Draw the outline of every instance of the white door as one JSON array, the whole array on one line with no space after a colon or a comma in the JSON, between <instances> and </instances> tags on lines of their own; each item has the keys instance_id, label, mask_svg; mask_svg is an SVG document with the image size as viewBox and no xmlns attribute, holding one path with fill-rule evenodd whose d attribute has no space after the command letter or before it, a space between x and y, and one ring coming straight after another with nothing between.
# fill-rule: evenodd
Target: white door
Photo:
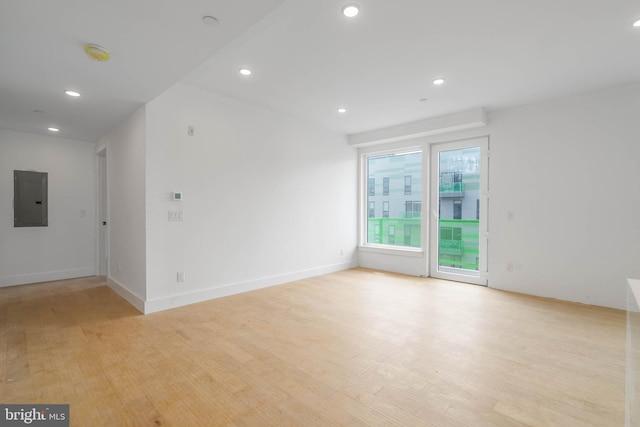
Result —
<instances>
[{"instance_id":1,"label":"white door","mask_svg":"<svg viewBox=\"0 0 640 427\"><path fill-rule=\"evenodd\" d=\"M431 192L430 275L439 278L483 285L487 285L487 247L488 237L487 218L489 194L488 183L488 138L484 137L448 143L431 145Z\"/></svg>"},{"instance_id":2,"label":"white door","mask_svg":"<svg viewBox=\"0 0 640 427\"><path fill-rule=\"evenodd\" d=\"M108 276L108 208L107 203L108 199L107 194L107 165L106 148L98 153L97 159L98 163L98 209L97 256L97 276Z\"/></svg>"}]
</instances>

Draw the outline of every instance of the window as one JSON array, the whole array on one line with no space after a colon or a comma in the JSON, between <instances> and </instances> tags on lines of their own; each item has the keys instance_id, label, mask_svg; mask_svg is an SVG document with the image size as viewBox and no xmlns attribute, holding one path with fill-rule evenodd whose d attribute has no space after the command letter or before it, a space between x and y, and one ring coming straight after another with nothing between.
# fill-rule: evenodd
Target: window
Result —
<instances>
[{"instance_id":1,"label":"window","mask_svg":"<svg viewBox=\"0 0 640 427\"><path fill-rule=\"evenodd\" d=\"M445 193L452 192L459 193L463 191L463 183L462 185L463 177L462 172L458 171L450 171L446 172L440 172L440 191Z\"/></svg>"},{"instance_id":2,"label":"window","mask_svg":"<svg viewBox=\"0 0 640 427\"><path fill-rule=\"evenodd\" d=\"M421 198L422 162L422 152L416 151L378 155L369 155L364 158L366 169L365 182L368 188L364 192L367 196L364 202L367 208L366 229L366 234L363 238L363 244L380 244L401 247L421 248L422 202ZM382 182L382 193L378 190L377 197L386 196L379 203L378 211L375 210L375 204L372 199L376 193L373 188L376 182Z\"/></svg>"},{"instance_id":3,"label":"window","mask_svg":"<svg viewBox=\"0 0 640 427\"><path fill-rule=\"evenodd\" d=\"M411 195L412 191L412 179L411 175L405 175L404 180L404 194L407 195Z\"/></svg>"},{"instance_id":4,"label":"window","mask_svg":"<svg viewBox=\"0 0 640 427\"><path fill-rule=\"evenodd\" d=\"M431 203L440 205L438 220L431 223L430 273L433 277L468 281L472 283L486 284L486 255L487 241L483 233L487 231L484 219L483 191L487 190L486 167L481 168L483 150L487 149L487 142L485 138L432 145L431 150L432 171L437 171L439 176L432 183L432 196Z\"/></svg>"},{"instance_id":5,"label":"window","mask_svg":"<svg viewBox=\"0 0 640 427\"><path fill-rule=\"evenodd\" d=\"M405 201L405 218L420 218L421 216L421 202L419 201Z\"/></svg>"},{"instance_id":6,"label":"window","mask_svg":"<svg viewBox=\"0 0 640 427\"><path fill-rule=\"evenodd\" d=\"M464 244L462 240L462 227L456 227L440 226L439 250L440 264L444 266L453 267L460 267L461 261L464 254Z\"/></svg>"},{"instance_id":7,"label":"window","mask_svg":"<svg viewBox=\"0 0 640 427\"><path fill-rule=\"evenodd\" d=\"M462 201L460 200L454 200L453 203L453 219L462 219Z\"/></svg>"},{"instance_id":8,"label":"window","mask_svg":"<svg viewBox=\"0 0 640 427\"><path fill-rule=\"evenodd\" d=\"M404 246L413 247L420 247L419 243L420 239L420 225L406 224L404 227Z\"/></svg>"},{"instance_id":9,"label":"window","mask_svg":"<svg viewBox=\"0 0 640 427\"><path fill-rule=\"evenodd\" d=\"M460 227L441 227L440 235L442 240L451 240L460 241L462 238L462 228Z\"/></svg>"}]
</instances>

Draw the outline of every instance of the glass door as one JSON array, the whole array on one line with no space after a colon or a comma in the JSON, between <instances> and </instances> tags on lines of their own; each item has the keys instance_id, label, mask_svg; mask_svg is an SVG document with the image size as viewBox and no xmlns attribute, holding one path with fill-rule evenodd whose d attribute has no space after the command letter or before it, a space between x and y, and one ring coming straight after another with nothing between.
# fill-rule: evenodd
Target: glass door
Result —
<instances>
[{"instance_id":1,"label":"glass door","mask_svg":"<svg viewBox=\"0 0 640 427\"><path fill-rule=\"evenodd\" d=\"M431 276L446 279L486 285L487 281L486 255L488 232L486 219L488 206L488 138L477 139L433 145L431 151L432 171L431 206L432 213L431 230Z\"/></svg>"}]
</instances>

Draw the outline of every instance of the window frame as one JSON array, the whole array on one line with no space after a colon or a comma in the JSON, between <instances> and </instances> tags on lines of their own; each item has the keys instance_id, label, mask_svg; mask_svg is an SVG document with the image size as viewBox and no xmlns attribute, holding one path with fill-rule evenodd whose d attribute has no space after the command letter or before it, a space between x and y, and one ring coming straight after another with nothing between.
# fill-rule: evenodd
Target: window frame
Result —
<instances>
[{"instance_id":1,"label":"window frame","mask_svg":"<svg viewBox=\"0 0 640 427\"><path fill-rule=\"evenodd\" d=\"M360 154L360 186L359 233L358 246L360 250L367 252L385 253L413 257L423 257L425 252L426 232L428 226L425 206L428 186L428 151L422 145L415 145L401 148L366 152ZM369 181L368 172L368 160L372 158L393 155L403 155L421 153L421 190L419 195L412 186L412 194L415 198L419 198L423 209L419 217L421 221L420 225L421 231L420 247L367 242L368 210L369 199L368 186ZM394 240L397 242L404 238L403 234L399 234L394 228ZM402 180L406 176L411 176L412 184L415 176L402 174Z\"/></svg>"},{"instance_id":2,"label":"window frame","mask_svg":"<svg viewBox=\"0 0 640 427\"><path fill-rule=\"evenodd\" d=\"M478 247L479 253L477 263L478 267L477 274L465 274L455 269L438 268L439 245L438 230L440 225L438 220L431 221L429 230L431 238L428 251L430 259L429 264L430 276L437 278L487 286L488 280L488 219L490 183L489 178L489 172L490 166L489 157L490 141L488 136L478 136L445 142L430 144L430 163L434 176L440 176L439 156L441 152L478 147L480 151L479 156L479 197L476 201L475 215L479 221L478 240ZM429 200L431 206L440 205L438 201L439 193L439 182L431 181ZM452 242L454 237L454 230L451 230ZM461 171L461 180L465 172ZM440 218L439 211L436 218Z\"/></svg>"},{"instance_id":3,"label":"window frame","mask_svg":"<svg viewBox=\"0 0 640 427\"><path fill-rule=\"evenodd\" d=\"M438 232L440 203L433 196L439 188L439 168L434 156L434 146L457 144L467 146L474 141L482 147L482 177L486 186L481 189L480 208L481 246L484 250L479 258L480 278L478 282L468 280L468 276L451 277L450 280L487 285L489 186L489 152L490 136L484 127L478 129L448 134L409 136L400 138L369 143L354 139L350 144L358 149L357 158L357 191L358 200L356 216L358 231L356 244L362 266L409 274L432 276L438 272L437 260L438 248L434 234ZM401 154L422 151L422 174L419 182L420 188L412 188L414 195L420 194L422 202L422 213L421 248L367 243L367 206L366 179L368 158L388 154ZM403 195L403 174L393 174L390 178L392 186L390 195ZM395 229L390 233L399 244L405 238L401 227ZM390 198L394 209L390 211L390 216L399 215L396 211L404 201L400 202ZM383 200L380 194L385 190L377 189L377 200ZM378 182L383 175L388 175L383 173L375 176ZM415 175L412 184L418 185Z\"/></svg>"}]
</instances>

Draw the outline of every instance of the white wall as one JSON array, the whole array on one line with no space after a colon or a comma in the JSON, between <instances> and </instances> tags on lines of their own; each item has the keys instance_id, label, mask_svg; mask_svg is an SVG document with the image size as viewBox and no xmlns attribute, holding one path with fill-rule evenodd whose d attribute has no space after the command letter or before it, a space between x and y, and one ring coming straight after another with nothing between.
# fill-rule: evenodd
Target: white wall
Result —
<instances>
[{"instance_id":1,"label":"white wall","mask_svg":"<svg viewBox=\"0 0 640 427\"><path fill-rule=\"evenodd\" d=\"M498 112L490 113L491 153L490 183L491 187L489 258L489 286L501 289L623 309L625 305L626 277L640 277L640 136L638 125L640 117L640 83ZM507 220L507 212L513 212L513 221ZM513 263L513 272L507 271L507 263Z\"/></svg>"},{"instance_id":2,"label":"white wall","mask_svg":"<svg viewBox=\"0 0 640 427\"><path fill-rule=\"evenodd\" d=\"M146 205L145 193L146 147L146 116L145 107L142 107L102 138L97 144L98 150L106 148L107 156L108 230L109 247L108 252L108 283L112 288L140 310L143 311L146 294Z\"/></svg>"},{"instance_id":3,"label":"white wall","mask_svg":"<svg viewBox=\"0 0 640 427\"><path fill-rule=\"evenodd\" d=\"M355 149L348 146L345 136L331 133L295 118L210 93L179 83L147 106L147 303L144 311L149 312L355 266L356 226L357 158ZM168 210L183 210L184 222L168 222ZM169 199L172 191L183 191L184 201L178 202ZM176 283L177 271L185 272L185 283ZM187 136L187 127L194 126L195 136Z\"/></svg>"},{"instance_id":4,"label":"white wall","mask_svg":"<svg viewBox=\"0 0 640 427\"><path fill-rule=\"evenodd\" d=\"M5 286L95 275L94 244L95 204L94 191L95 179L94 147L91 143L0 129L0 228L0 286ZM13 170L32 170L48 173L48 227L13 227Z\"/></svg>"}]
</instances>

